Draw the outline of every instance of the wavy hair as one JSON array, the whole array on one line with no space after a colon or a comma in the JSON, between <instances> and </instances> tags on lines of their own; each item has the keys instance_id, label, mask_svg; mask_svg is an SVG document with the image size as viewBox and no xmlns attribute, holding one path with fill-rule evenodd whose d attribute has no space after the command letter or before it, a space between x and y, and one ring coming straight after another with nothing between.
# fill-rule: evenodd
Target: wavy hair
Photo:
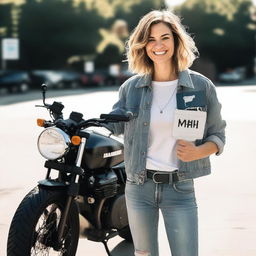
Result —
<instances>
[{"instance_id":1,"label":"wavy hair","mask_svg":"<svg viewBox=\"0 0 256 256\"><path fill-rule=\"evenodd\" d=\"M172 63L174 67L175 72L177 73L186 69L190 67L195 59L196 59L199 53L194 41L190 35L186 32L185 28L181 23L181 21L179 17L170 11L166 10L153 10L141 18L141 19L129 38L126 45L126 54L128 62L129 68L132 72L140 74L153 74L153 62L147 55L145 47L148 42L148 39L150 35L151 26L162 22L168 26L172 32L174 37L174 54L172 58Z\"/></svg>"}]
</instances>

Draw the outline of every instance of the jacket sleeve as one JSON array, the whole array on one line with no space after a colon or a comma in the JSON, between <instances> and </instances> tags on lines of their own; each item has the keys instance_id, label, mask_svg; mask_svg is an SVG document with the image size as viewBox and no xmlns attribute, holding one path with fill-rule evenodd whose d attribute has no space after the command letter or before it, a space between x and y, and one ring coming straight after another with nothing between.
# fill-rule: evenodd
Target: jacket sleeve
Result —
<instances>
[{"instance_id":1,"label":"jacket sleeve","mask_svg":"<svg viewBox=\"0 0 256 256\"><path fill-rule=\"evenodd\" d=\"M218 153L217 151L216 155L220 155L223 151L226 139L225 138L225 132L226 122L222 119L221 112L221 107L222 107L217 97L215 86L211 84L208 96L207 117L206 127L207 131L206 132L206 136L203 141L204 142L210 141L216 144L218 148Z\"/></svg>"},{"instance_id":2,"label":"jacket sleeve","mask_svg":"<svg viewBox=\"0 0 256 256\"><path fill-rule=\"evenodd\" d=\"M109 114L115 114L124 115L126 114L125 105L125 84L123 84L119 89L119 98L117 102L113 105L112 110ZM116 123L109 123L106 125L110 128L109 129L113 131L115 135L120 135L124 133L124 122L120 122Z\"/></svg>"}]
</instances>

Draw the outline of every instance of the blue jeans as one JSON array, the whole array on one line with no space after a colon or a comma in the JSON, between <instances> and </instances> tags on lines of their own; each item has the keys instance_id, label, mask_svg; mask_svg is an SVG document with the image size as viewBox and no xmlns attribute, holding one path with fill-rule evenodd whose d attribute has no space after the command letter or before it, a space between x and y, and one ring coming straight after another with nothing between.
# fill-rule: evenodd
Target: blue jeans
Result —
<instances>
[{"instance_id":1,"label":"blue jeans","mask_svg":"<svg viewBox=\"0 0 256 256\"><path fill-rule=\"evenodd\" d=\"M142 185L137 185L128 180L127 182L125 191L129 222L133 239L135 250L135 256L159 256L158 245L158 230L159 208L162 212L166 231L172 256L198 256L198 227L197 206L195 197L193 180L180 181L172 184L157 184L149 179Z\"/></svg>"}]
</instances>

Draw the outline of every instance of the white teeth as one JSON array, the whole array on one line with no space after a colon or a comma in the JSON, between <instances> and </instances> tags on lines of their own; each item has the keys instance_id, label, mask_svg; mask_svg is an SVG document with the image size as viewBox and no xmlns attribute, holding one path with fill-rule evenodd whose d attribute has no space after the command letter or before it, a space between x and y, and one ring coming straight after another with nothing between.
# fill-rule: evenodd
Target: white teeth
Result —
<instances>
[{"instance_id":1,"label":"white teeth","mask_svg":"<svg viewBox=\"0 0 256 256\"><path fill-rule=\"evenodd\" d=\"M166 51L162 51L160 52L154 52L154 54L158 55L162 55L166 53Z\"/></svg>"}]
</instances>

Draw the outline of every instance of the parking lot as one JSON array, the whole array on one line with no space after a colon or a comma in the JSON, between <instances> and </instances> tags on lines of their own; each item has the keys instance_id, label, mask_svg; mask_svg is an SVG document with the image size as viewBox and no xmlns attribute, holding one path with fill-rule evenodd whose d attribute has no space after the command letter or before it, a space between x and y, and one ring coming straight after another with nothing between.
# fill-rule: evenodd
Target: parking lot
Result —
<instances>
[{"instance_id":1,"label":"parking lot","mask_svg":"<svg viewBox=\"0 0 256 256\"><path fill-rule=\"evenodd\" d=\"M195 180L196 193L199 209L199 222L200 256L256 256L256 250L255 240L256 234L256 206L255 202L256 192L254 181L256 177L256 170L254 162L256 147L256 116L253 111L256 107L256 86L228 86L217 88L218 95L223 105L223 116L227 121L227 143L223 156L212 156L212 175ZM39 92L31 92L25 95L21 95L19 100L13 95L0 98L1 134L0 132L1 142L0 150L1 162L0 196L0 255L6 255L6 242L9 226L13 215L19 203L26 193L37 184L37 180L42 179L46 173L43 167L44 161L37 151L36 144L37 137L41 129L34 124L37 117L48 117L47 111L33 106L41 103ZM66 115L72 110L83 112L85 117L97 117L100 113L109 111L117 98L117 88L113 87L105 90L79 90L75 92L71 90L49 92L49 101L56 99L66 104ZM77 255L82 256L88 254L94 254L100 256L107 255L102 244L80 239ZM116 237L109 242L110 248L113 255L133 256L133 246ZM160 256L169 256L170 252L162 220L160 218L159 234Z\"/></svg>"}]
</instances>

